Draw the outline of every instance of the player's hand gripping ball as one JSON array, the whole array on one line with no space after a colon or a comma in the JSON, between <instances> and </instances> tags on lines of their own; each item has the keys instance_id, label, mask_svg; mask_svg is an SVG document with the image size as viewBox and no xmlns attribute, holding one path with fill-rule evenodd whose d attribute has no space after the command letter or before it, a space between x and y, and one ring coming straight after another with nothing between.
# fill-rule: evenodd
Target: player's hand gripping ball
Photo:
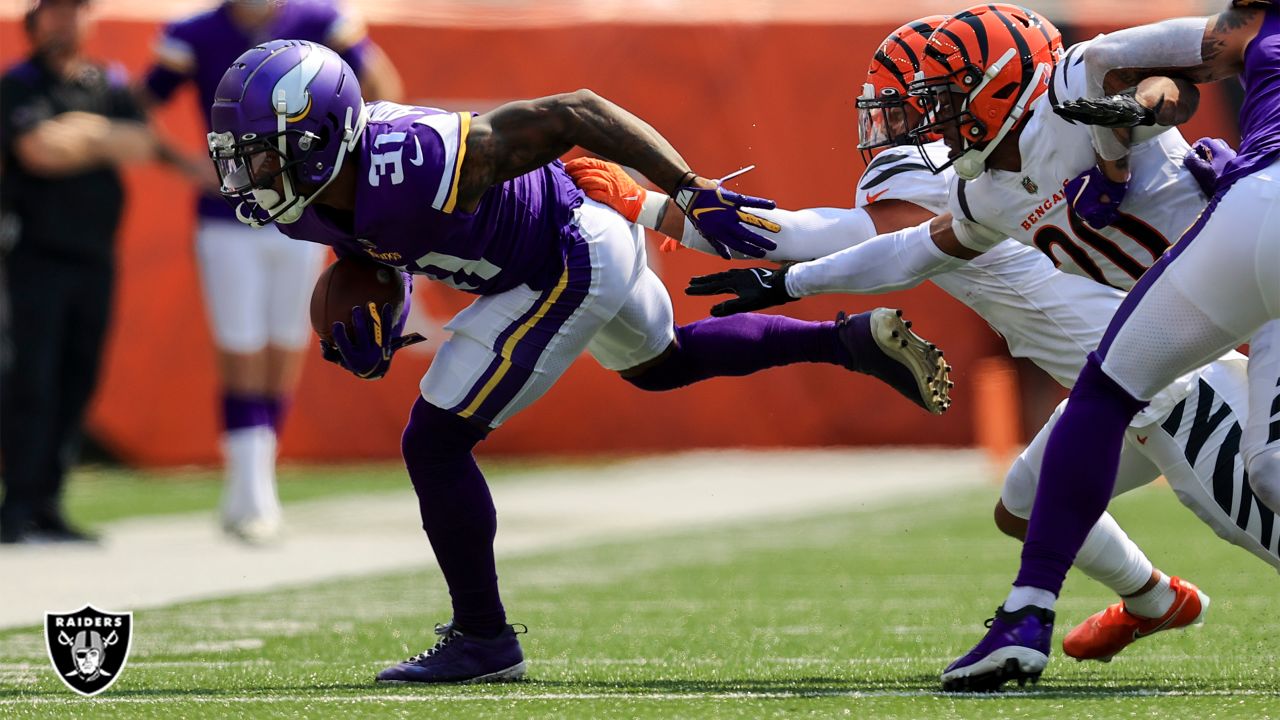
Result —
<instances>
[{"instance_id":1,"label":"player's hand gripping ball","mask_svg":"<svg viewBox=\"0 0 1280 720\"><path fill-rule=\"evenodd\" d=\"M339 259L321 274L313 291L310 309L312 327L319 334L322 357L365 379L376 379L385 375L395 352L405 347L424 341L424 337L416 333L402 335L410 308L411 278L397 269L357 258L348 257Z\"/></svg>"}]
</instances>

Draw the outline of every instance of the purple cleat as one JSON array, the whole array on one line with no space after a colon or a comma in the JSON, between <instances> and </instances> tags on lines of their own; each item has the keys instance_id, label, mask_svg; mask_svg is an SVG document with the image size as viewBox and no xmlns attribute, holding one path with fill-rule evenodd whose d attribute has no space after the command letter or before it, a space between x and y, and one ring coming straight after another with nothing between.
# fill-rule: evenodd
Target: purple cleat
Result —
<instances>
[{"instance_id":1,"label":"purple cleat","mask_svg":"<svg viewBox=\"0 0 1280 720\"><path fill-rule=\"evenodd\" d=\"M1028 679L1035 683L1048 663L1055 612L1030 605L1013 612L1006 612L1001 605L994 617L987 620L988 633L970 652L947 667L941 677L944 692L996 692L1007 681L1016 680L1021 687Z\"/></svg>"},{"instance_id":2,"label":"purple cleat","mask_svg":"<svg viewBox=\"0 0 1280 720\"><path fill-rule=\"evenodd\" d=\"M949 378L950 367L945 361L941 350L912 331L910 322L903 320L901 310L879 308L848 317L842 312L836 317L836 329L841 342L853 357L848 369L876 377L932 414L943 414L951 404L949 393L953 384Z\"/></svg>"},{"instance_id":3,"label":"purple cleat","mask_svg":"<svg viewBox=\"0 0 1280 720\"><path fill-rule=\"evenodd\" d=\"M493 638L480 638L464 634L454 628L452 622L444 625L436 624L435 633L441 637L433 647L418 655L381 671L376 678L380 683L469 683L514 681L523 678L526 668L522 651L516 636L528 631L524 626L507 625L499 635Z\"/></svg>"}]
</instances>

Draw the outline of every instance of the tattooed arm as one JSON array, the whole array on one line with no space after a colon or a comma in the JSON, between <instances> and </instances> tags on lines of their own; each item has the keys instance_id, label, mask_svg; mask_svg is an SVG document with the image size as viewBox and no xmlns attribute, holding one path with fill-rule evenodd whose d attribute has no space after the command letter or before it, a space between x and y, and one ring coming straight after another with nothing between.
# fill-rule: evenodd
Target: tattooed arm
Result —
<instances>
[{"instance_id":1,"label":"tattooed arm","mask_svg":"<svg viewBox=\"0 0 1280 720\"><path fill-rule=\"evenodd\" d=\"M678 186L692 174L688 165L675 149L651 125L588 89L531 100L508 103L472 120L466 143L465 157L459 182L459 206L468 211L473 210L486 190L492 185L520 175L553 161L577 145L620 164L633 167L670 195L675 195Z\"/></svg>"},{"instance_id":2,"label":"tattooed arm","mask_svg":"<svg viewBox=\"0 0 1280 720\"><path fill-rule=\"evenodd\" d=\"M1260 28L1265 12L1262 8L1232 7L1222 13L1206 18L1188 18L1171 20L1121 31L1107 36L1099 41L1097 51L1092 47L1086 51L1086 62L1107 64L1103 85L1109 94L1138 85L1144 78L1160 75L1182 77L1194 83L1214 82L1238 74L1243 68L1245 50ZM1194 43L1185 33L1186 24L1204 29ZM1186 52L1196 48L1200 51L1191 64L1183 61ZM1135 46L1130 44L1136 39L1140 40Z\"/></svg>"},{"instance_id":3,"label":"tattooed arm","mask_svg":"<svg viewBox=\"0 0 1280 720\"><path fill-rule=\"evenodd\" d=\"M1138 104L1156 111L1159 124L1176 124L1189 118L1198 97L1190 84L1212 82L1238 74L1242 68L1245 49L1258 31L1265 11L1257 8L1231 7L1222 13L1205 18L1179 18L1117 31L1093 41L1084 52L1089 97L1101 97L1133 89ZM1094 127L1094 144L1101 158L1112 161L1123 158L1128 152L1129 132Z\"/></svg>"}]
</instances>

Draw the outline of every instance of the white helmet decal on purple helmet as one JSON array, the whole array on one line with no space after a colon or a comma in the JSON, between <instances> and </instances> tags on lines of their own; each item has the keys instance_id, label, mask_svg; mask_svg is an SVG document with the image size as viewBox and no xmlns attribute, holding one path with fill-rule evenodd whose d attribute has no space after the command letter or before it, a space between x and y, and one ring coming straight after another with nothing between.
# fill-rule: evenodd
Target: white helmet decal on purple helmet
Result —
<instances>
[{"instance_id":1,"label":"white helmet decal on purple helmet","mask_svg":"<svg viewBox=\"0 0 1280 720\"><path fill-rule=\"evenodd\" d=\"M324 66L325 59L321 53L312 52L278 81L273 88L272 95L277 115L290 122L296 122L304 119L310 110L312 102L308 87Z\"/></svg>"}]
</instances>

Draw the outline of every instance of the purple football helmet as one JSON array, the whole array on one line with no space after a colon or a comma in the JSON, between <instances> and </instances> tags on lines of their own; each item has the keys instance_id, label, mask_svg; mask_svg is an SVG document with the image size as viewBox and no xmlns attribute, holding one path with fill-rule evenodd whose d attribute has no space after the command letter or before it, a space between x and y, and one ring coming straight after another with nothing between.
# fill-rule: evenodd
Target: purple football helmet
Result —
<instances>
[{"instance_id":1,"label":"purple football helmet","mask_svg":"<svg viewBox=\"0 0 1280 720\"><path fill-rule=\"evenodd\" d=\"M208 144L221 184L220 192L236 210L239 220L259 228L271 222L291 223L300 218L304 209L338 174L348 153L357 147L367 118L356 73L332 50L316 43L297 40L274 40L245 51L224 74L215 93Z\"/></svg>"}]
</instances>

